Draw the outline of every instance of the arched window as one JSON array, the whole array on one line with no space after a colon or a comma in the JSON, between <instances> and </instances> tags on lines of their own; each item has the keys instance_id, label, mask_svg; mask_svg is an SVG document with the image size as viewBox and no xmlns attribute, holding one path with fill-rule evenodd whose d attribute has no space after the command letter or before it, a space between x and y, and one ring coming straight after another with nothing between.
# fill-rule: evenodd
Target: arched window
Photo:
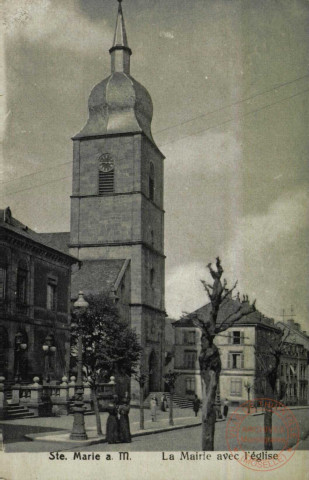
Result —
<instances>
[{"instance_id":1,"label":"arched window","mask_svg":"<svg viewBox=\"0 0 309 480\"><path fill-rule=\"evenodd\" d=\"M152 162L150 162L149 171L149 196L150 200L154 201L154 195L155 185L154 176L155 178L154 166Z\"/></svg>"},{"instance_id":2,"label":"arched window","mask_svg":"<svg viewBox=\"0 0 309 480\"><path fill-rule=\"evenodd\" d=\"M8 256L4 250L4 248L0 253L0 302L4 302L6 300L7 294L7 276L8 260Z\"/></svg>"},{"instance_id":3,"label":"arched window","mask_svg":"<svg viewBox=\"0 0 309 480\"><path fill-rule=\"evenodd\" d=\"M16 299L17 307L20 310L24 311L24 309L27 305L28 276L28 266L26 261L24 260L20 260L18 264L17 277Z\"/></svg>"}]
</instances>

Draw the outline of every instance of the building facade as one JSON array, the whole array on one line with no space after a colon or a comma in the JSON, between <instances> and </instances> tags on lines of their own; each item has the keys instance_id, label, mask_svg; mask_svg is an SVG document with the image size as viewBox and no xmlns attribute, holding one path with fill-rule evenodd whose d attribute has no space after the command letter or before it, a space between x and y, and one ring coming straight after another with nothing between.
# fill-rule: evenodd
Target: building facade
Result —
<instances>
[{"instance_id":1,"label":"building facade","mask_svg":"<svg viewBox=\"0 0 309 480\"><path fill-rule=\"evenodd\" d=\"M17 220L12 217L11 210L8 208L0 211L0 376L4 376L8 383L25 382L31 382L34 376L50 381L59 380L64 375L69 373L70 337L69 327L71 267L79 262L71 256L48 246L41 241L40 236Z\"/></svg>"},{"instance_id":2,"label":"building facade","mask_svg":"<svg viewBox=\"0 0 309 480\"><path fill-rule=\"evenodd\" d=\"M281 335L279 325L274 320L266 317L256 310L255 312L243 317L226 330L217 335L215 342L220 352L222 367L220 377L220 393L221 399L228 399L232 406L237 406L249 399L271 397L270 387L264 375L274 358L268 346ZM198 358L201 350L201 330L195 326L189 315L173 323L175 334L175 355L174 362L175 370L180 373L176 386L176 394L190 398L196 393L201 399L202 393L200 371ZM300 341L296 337L284 346L278 373L277 388L281 395L286 385L286 394L282 397L282 401L288 404L307 404L308 400L306 392L308 388L307 357L307 351L304 345L300 346ZM237 302L231 299L220 312L218 319L219 324L232 311L231 306ZM194 312L200 319L207 320L210 308L209 303Z\"/></svg>"},{"instance_id":3,"label":"building facade","mask_svg":"<svg viewBox=\"0 0 309 480\"><path fill-rule=\"evenodd\" d=\"M286 339L284 353L280 360L280 382L282 393L282 402L288 405L308 405L309 395L308 388L309 368L308 370L309 354L309 338L306 331L302 331L299 324L290 318L287 322L277 322L277 326L284 331L284 335Z\"/></svg>"},{"instance_id":4,"label":"building facade","mask_svg":"<svg viewBox=\"0 0 309 480\"><path fill-rule=\"evenodd\" d=\"M73 183L71 201L71 233L49 235L50 243L55 244L61 237L62 249L69 249L70 254L82 261L81 271L72 278L72 293L75 297L79 289L94 293L108 290L117 298L120 311L124 312L133 329L139 334L143 351L140 368L148 375L148 391L160 391L162 387L162 373L164 365L164 332L165 314L164 291L164 262L163 155L155 144L151 131L151 125L153 109L151 98L146 89L130 75L130 59L132 52L128 44L122 9L119 1L118 13L113 45L109 51L111 59L111 73L92 89L89 99L89 118L83 129L73 137Z\"/></svg>"}]
</instances>

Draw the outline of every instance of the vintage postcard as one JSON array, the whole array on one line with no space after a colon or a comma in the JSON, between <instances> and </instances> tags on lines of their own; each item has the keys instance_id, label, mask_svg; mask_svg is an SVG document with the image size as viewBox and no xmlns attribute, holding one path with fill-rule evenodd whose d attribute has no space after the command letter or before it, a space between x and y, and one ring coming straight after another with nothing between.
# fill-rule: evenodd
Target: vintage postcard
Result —
<instances>
[{"instance_id":1,"label":"vintage postcard","mask_svg":"<svg viewBox=\"0 0 309 480\"><path fill-rule=\"evenodd\" d=\"M259 473L270 479L308 478L309 419L308 182L309 3L302 0L3 0L1 4L0 293L0 479L159 479L254 478Z\"/></svg>"}]
</instances>

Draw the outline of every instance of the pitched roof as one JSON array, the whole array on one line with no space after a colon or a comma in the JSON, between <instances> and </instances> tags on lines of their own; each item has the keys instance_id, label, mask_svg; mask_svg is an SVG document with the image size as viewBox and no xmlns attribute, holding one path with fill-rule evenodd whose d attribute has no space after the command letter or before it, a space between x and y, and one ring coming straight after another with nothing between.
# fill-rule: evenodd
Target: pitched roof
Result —
<instances>
[{"instance_id":1,"label":"pitched roof","mask_svg":"<svg viewBox=\"0 0 309 480\"><path fill-rule=\"evenodd\" d=\"M54 233L37 233L37 234L43 243L63 252L67 254L69 254L69 247L68 247L70 239L70 232L56 232Z\"/></svg>"},{"instance_id":2,"label":"pitched roof","mask_svg":"<svg viewBox=\"0 0 309 480\"><path fill-rule=\"evenodd\" d=\"M73 298L77 297L79 291L82 290L86 295L91 293L93 294L110 291L112 290L119 276L122 272L122 268L127 260L119 259L103 259L101 260L83 260L80 270L72 274L71 280L72 284L71 291L71 297Z\"/></svg>"},{"instance_id":3,"label":"pitched roof","mask_svg":"<svg viewBox=\"0 0 309 480\"><path fill-rule=\"evenodd\" d=\"M11 215L11 211L7 209L0 209L0 227L19 235L29 240L33 241L58 252L64 254L77 262L79 261L76 258L69 254L69 248L60 248L60 244L57 244L57 242L50 242L47 236L54 235L59 235L57 234L41 234L36 232L12 216ZM60 235L65 235L61 233Z\"/></svg>"},{"instance_id":4,"label":"pitched roof","mask_svg":"<svg viewBox=\"0 0 309 480\"><path fill-rule=\"evenodd\" d=\"M232 324L234 325L260 325L266 327L276 328L273 319L267 318L260 312L257 310L244 316ZM193 314L197 315L199 319L205 322L209 319L211 304L209 303L191 313L185 316L173 324L176 328L179 327L196 327L196 325L190 316ZM236 311L241 304L238 300L228 299L220 308L217 320L217 324L221 324L223 320Z\"/></svg>"}]
</instances>

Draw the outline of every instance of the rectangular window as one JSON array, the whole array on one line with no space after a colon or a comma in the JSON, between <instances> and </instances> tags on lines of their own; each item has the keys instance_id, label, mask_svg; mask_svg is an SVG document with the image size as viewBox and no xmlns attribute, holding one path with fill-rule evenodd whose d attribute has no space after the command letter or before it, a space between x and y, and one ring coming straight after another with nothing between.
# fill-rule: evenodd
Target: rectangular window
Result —
<instances>
[{"instance_id":1,"label":"rectangular window","mask_svg":"<svg viewBox=\"0 0 309 480\"><path fill-rule=\"evenodd\" d=\"M194 377L190 377L186 378L186 393L189 394L194 394L195 392L195 381Z\"/></svg>"},{"instance_id":2,"label":"rectangular window","mask_svg":"<svg viewBox=\"0 0 309 480\"><path fill-rule=\"evenodd\" d=\"M241 396L242 392L242 380L240 379L231 379L231 385L230 394L234 396Z\"/></svg>"},{"instance_id":3,"label":"rectangular window","mask_svg":"<svg viewBox=\"0 0 309 480\"><path fill-rule=\"evenodd\" d=\"M184 334L184 344L188 344L193 345L195 344L195 331L185 331Z\"/></svg>"},{"instance_id":4,"label":"rectangular window","mask_svg":"<svg viewBox=\"0 0 309 480\"><path fill-rule=\"evenodd\" d=\"M54 311L56 310L57 284L55 280L51 279L49 279L47 285L47 309L50 310Z\"/></svg>"},{"instance_id":5,"label":"rectangular window","mask_svg":"<svg viewBox=\"0 0 309 480\"><path fill-rule=\"evenodd\" d=\"M240 369L244 368L244 355L240 353L229 353L228 356L228 368L231 369Z\"/></svg>"},{"instance_id":6,"label":"rectangular window","mask_svg":"<svg viewBox=\"0 0 309 480\"><path fill-rule=\"evenodd\" d=\"M3 300L1 301L5 300L6 294L6 268L0 267L0 301Z\"/></svg>"},{"instance_id":7,"label":"rectangular window","mask_svg":"<svg viewBox=\"0 0 309 480\"><path fill-rule=\"evenodd\" d=\"M233 338L233 344L238 344L238 346L241 342L241 338L240 333L242 332L238 331L234 331L232 332Z\"/></svg>"},{"instance_id":8,"label":"rectangular window","mask_svg":"<svg viewBox=\"0 0 309 480\"><path fill-rule=\"evenodd\" d=\"M111 193L115 192L114 191L114 170L111 171L107 172L105 172L99 171L99 195L103 195Z\"/></svg>"},{"instance_id":9,"label":"rectangular window","mask_svg":"<svg viewBox=\"0 0 309 480\"><path fill-rule=\"evenodd\" d=\"M184 353L184 367L187 368L193 369L195 368L196 358L196 352L186 351Z\"/></svg>"},{"instance_id":10,"label":"rectangular window","mask_svg":"<svg viewBox=\"0 0 309 480\"><path fill-rule=\"evenodd\" d=\"M284 374L284 366L285 365L281 364L281 376L285 375Z\"/></svg>"}]
</instances>

